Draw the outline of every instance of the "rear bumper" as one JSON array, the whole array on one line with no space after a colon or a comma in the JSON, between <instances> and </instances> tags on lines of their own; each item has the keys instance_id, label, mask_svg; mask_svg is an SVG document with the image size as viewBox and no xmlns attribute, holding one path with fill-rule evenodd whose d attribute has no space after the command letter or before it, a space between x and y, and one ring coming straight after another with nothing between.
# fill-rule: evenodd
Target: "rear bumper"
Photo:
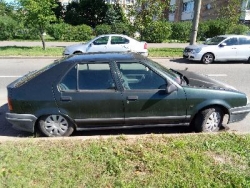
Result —
<instances>
[{"instance_id":1,"label":"rear bumper","mask_svg":"<svg viewBox=\"0 0 250 188\"><path fill-rule=\"evenodd\" d=\"M34 133L35 129L35 123L37 119L37 117L31 114L20 114L10 113L6 113L6 119L13 125L13 129L14 128L25 131L29 132Z\"/></svg>"},{"instance_id":2,"label":"rear bumper","mask_svg":"<svg viewBox=\"0 0 250 188\"><path fill-rule=\"evenodd\" d=\"M242 120L247 116L250 111L250 103L245 106L233 108L229 110L230 116L228 124L229 123L237 122Z\"/></svg>"}]
</instances>

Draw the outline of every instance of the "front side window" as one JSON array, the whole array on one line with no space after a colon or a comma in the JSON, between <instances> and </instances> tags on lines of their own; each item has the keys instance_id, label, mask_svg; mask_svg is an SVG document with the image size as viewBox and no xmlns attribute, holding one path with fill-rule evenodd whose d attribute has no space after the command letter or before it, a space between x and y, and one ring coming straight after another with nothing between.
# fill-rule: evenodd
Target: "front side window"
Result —
<instances>
[{"instance_id":1,"label":"front side window","mask_svg":"<svg viewBox=\"0 0 250 188\"><path fill-rule=\"evenodd\" d=\"M129 40L123 37L117 36L112 36L111 39L111 44L128 44L129 42Z\"/></svg>"},{"instance_id":2,"label":"front side window","mask_svg":"<svg viewBox=\"0 0 250 188\"><path fill-rule=\"evenodd\" d=\"M74 67L66 74L62 80L59 85L59 87L62 91L73 90L105 90L116 89L114 80L113 79L109 65L109 63L85 63L83 64L79 64Z\"/></svg>"},{"instance_id":3,"label":"front side window","mask_svg":"<svg viewBox=\"0 0 250 188\"><path fill-rule=\"evenodd\" d=\"M238 42L237 38L231 38L225 41L226 45L230 46L233 45L237 45L238 43Z\"/></svg>"},{"instance_id":4,"label":"front side window","mask_svg":"<svg viewBox=\"0 0 250 188\"><path fill-rule=\"evenodd\" d=\"M136 62L117 62L117 65L120 71L121 75L121 81L123 86L125 90L140 89L146 90L149 89L162 89L166 88L166 80L152 70L148 67L140 63Z\"/></svg>"},{"instance_id":5,"label":"front side window","mask_svg":"<svg viewBox=\"0 0 250 188\"><path fill-rule=\"evenodd\" d=\"M104 36L106 37L102 37L97 39L92 43L95 45L106 45L108 42L109 37L108 36Z\"/></svg>"}]
</instances>

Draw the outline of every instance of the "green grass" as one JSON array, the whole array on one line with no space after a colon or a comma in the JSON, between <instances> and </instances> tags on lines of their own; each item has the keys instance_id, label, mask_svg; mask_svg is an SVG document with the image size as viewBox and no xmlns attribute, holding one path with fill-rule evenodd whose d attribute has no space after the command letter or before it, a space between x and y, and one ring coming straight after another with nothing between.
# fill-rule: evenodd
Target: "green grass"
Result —
<instances>
[{"instance_id":1,"label":"green grass","mask_svg":"<svg viewBox=\"0 0 250 188\"><path fill-rule=\"evenodd\" d=\"M6 46L4 47L0 47L0 57L7 56L30 56L28 57L37 56L62 56L62 53L64 49L63 47L47 47L46 50L43 50L42 47L26 47L10 46ZM149 48L149 57L181 57L183 49L181 48Z\"/></svg>"},{"instance_id":2,"label":"green grass","mask_svg":"<svg viewBox=\"0 0 250 188\"><path fill-rule=\"evenodd\" d=\"M238 135L227 133L219 134L198 134L173 136L165 135L157 135L143 136L139 138L129 138L124 135L107 139L102 138L89 140L74 139L41 139L31 138L27 140L2 142L0 144L0 187L92 187L189 187L250 187L250 135Z\"/></svg>"},{"instance_id":3,"label":"green grass","mask_svg":"<svg viewBox=\"0 0 250 188\"><path fill-rule=\"evenodd\" d=\"M46 50L43 50L42 47L26 47L10 46L6 46L4 47L0 47L0 56L62 56L62 51L63 53L64 48L60 47L47 47Z\"/></svg>"},{"instance_id":4,"label":"green grass","mask_svg":"<svg viewBox=\"0 0 250 188\"><path fill-rule=\"evenodd\" d=\"M183 53L183 48L150 48L148 49L149 51L149 56L152 57L182 57Z\"/></svg>"}]
</instances>

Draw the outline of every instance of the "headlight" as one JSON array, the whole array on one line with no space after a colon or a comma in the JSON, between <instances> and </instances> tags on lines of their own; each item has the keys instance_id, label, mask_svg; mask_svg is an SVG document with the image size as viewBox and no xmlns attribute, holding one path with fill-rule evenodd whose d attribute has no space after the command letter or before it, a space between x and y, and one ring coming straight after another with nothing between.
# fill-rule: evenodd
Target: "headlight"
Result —
<instances>
[{"instance_id":1,"label":"headlight","mask_svg":"<svg viewBox=\"0 0 250 188\"><path fill-rule=\"evenodd\" d=\"M247 100L247 104L250 103L248 96L247 98L246 96Z\"/></svg>"},{"instance_id":2,"label":"headlight","mask_svg":"<svg viewBox=\"0 0 250 188\"><path fill-rule=\"evenodd\" d=\"M198 49L194 49L193 52L194 53L199 53L200 52L202 48L196 48Z\"/></svg>"}]
</instances>

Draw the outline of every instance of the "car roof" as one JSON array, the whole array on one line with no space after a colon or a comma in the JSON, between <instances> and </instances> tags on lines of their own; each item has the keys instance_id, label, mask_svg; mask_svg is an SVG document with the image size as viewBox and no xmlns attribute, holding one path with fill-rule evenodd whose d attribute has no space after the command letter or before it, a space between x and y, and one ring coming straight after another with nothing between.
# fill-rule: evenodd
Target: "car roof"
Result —
<instances>
[{"instance_id":1,"label":"car roof","mask_svg":"<svg viewBox=\"0 0 250 188\"><path fill-rule=\"evenodd\" d=\"M136 59L139 60L143 60L147 59L147 58L137 53L131 52L99 52L95 53L87 53L75 55L72 55L65 58L64 60L71 61L75 61L79 62L84 61L120 61L122 60L127 61Z\"/></svg>"},{"instance_id":2,"label":"car roof","mask_svg":"<svg viewBox=\"0 0 250 188\"><path fill-rule=\"evenodd\" d=\"M219 35L216 37L227 37L225 38L232 37L250 37L246 35L239 35L231 34L227 34L225 35Z\"/></svg>"},{"instance_id":3,"label":"car roof","mask_svg":"<svg viewBox=\"0 0 250 188\"><path fill-rule=\"evenodd\" d=\"M118 36L129 37L127 35L119 34L102 34L104 35L100 35L97 37L106 36Z\"/></svg>"}]
</instances>

